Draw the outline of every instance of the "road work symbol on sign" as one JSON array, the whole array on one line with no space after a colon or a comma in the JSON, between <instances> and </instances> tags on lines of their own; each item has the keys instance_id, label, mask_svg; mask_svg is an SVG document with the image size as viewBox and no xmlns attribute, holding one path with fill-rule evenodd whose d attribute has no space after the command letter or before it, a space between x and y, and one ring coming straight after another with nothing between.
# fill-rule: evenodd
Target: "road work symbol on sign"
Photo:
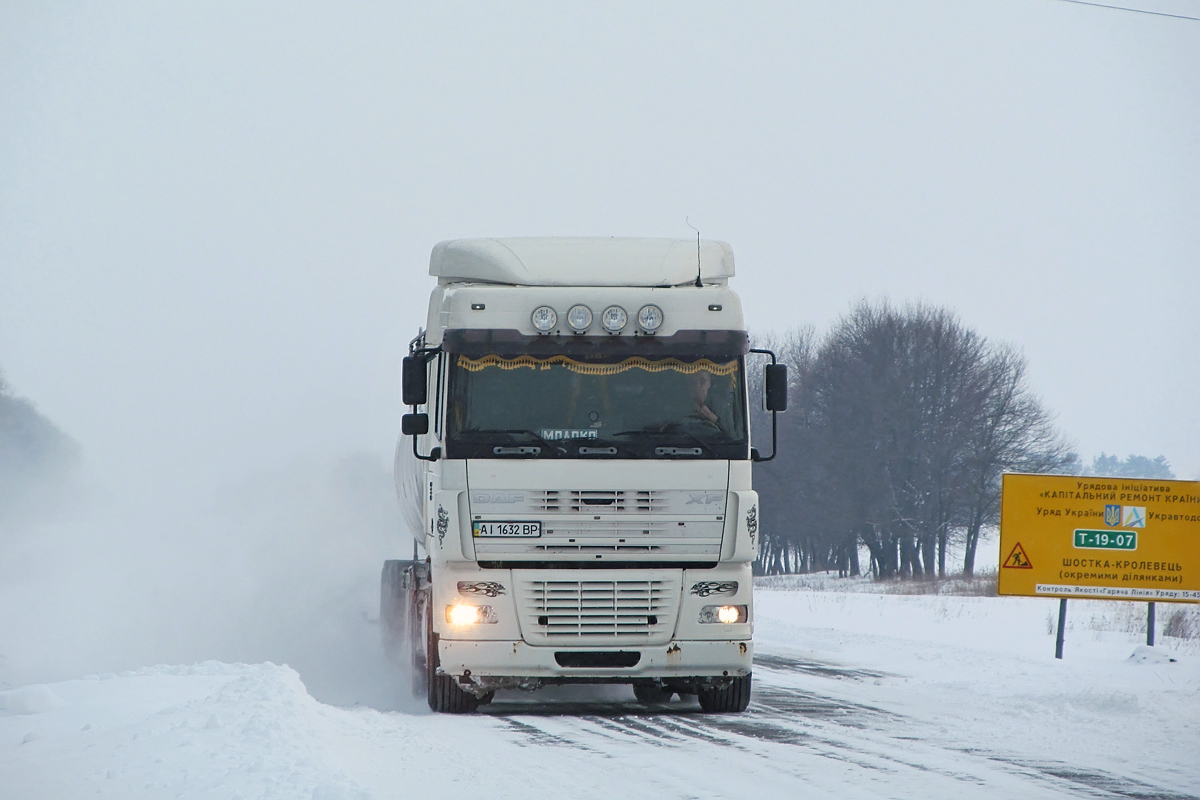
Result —
<instances>
[{"instance_id":1,"label":"road work symbol on sign","mask_svg":"<svg viewBox=\"0 0 1200 800\"><path fill-rule=\"evenodd\" d=\"M1032 569L1032 565L1020 543L1018 541L1003 565L1004 568Z\"/></svg>"}]
</instances>

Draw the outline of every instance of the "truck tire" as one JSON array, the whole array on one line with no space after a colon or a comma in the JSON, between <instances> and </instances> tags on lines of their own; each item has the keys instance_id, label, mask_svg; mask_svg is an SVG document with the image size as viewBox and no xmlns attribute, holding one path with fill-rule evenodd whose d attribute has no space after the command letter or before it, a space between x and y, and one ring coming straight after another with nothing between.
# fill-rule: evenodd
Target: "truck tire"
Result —
<instances>
[{"instance_id":1,"label":"truck tire","mask_svg":"<svg viewBox=\"0 0 1200 800\"><path fill-rule=\"evenodd\" d=\"M751 675L735 677L729 684L721 687L700 687L697 694L701 710L706 713L739 713L746 710L751 696Z\"/></svg>"},{"instance_id":2,"label":"truck tire","mask_svg":"<svg viewBox=\"0 0 1200 800\"><path fill-rule=\"evenodd\" d=\"M668 702L671 698L674 692L657 683L648 683L646 684L634 684L633 689L635 697L639 703L646 705L656 705Z\"/></svg>"},{"instance_id":3,"label":"truck tire","mask_svg":"<svg viewBox=\"0 0 1200 800\"><path fill-rule=\"evenodd\" d=\"M426 652L427 700L431 710L438 713L462 714L476 712L481 700L474 695L460 688L456 679L452 676L437 673L438 659L438 635L432 631L432 618L427 616L429 634L428 645Z\"/></svg>"},{"instance_id":4,"label":"truck tire","mask_svg":"<svg viewBox=\"0 0 1200 800\"><path fill-rule=\"evenodd\" d=\"M404 569L408 562L396 560L386 560L384 564L381 577L380 618L383 645L385 653L390 660L400 661L408 640L408 613L404 580Z\"/></svg>"},{"instance_id":5,"label":"truck tire","mask_svg":"<svg viewBox=\"0 0 1200 800\"><path fill-rule=\"evenodd\" d=\"M427 618L426 607L429 602L427 595L417 590L410 593L406 610L408 622L408 639L407 646L412 694L414 698L427 696L429 690L428 683L427 649L429 634L425 623ZM411 580L417 581L415 574Z\"/></svg>"}]
</instances>

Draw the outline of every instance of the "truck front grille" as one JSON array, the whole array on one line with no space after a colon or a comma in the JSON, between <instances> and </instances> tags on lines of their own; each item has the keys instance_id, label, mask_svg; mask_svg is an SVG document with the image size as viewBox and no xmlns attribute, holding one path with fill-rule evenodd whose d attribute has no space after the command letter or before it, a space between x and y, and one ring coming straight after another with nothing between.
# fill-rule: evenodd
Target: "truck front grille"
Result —
<instances>
[{"instance_id":1,"label":"truck front grille","mask_svg":"<svg viewBox=\"0 0 1200 800\"><path fill-rule=\"evenodd\" d=\"M586 490L546 490L528 493L530 510L552 513L585 513L600 514L623 513L659 513L666 510L669 500L666 492L647 490L630 491Z\"/></svg>"},{"instance_id":2,"label":"truck front grille","mask_svg":"<svg viewBox=\"0 0 1200 800\"><path fill-rule=\"evenodd\" d=\"M541 535L525 537L472 537L473 557L483 561L539 562L557 560L592 561L595 557L672 563L683 562L711 563L720 557L726 525L727 492L710 490L508 489L487 488L468 491L471 521L540 521Z\"/></svg>"},{"instance_id":3,"label":"truck front grille","mask_svg":"<svg viewBox=\"0 0 1200 800\"><path fill-rule=\"evenodd\" d=\"M561 644L570 642L582 644L638 643L651 644L669 641L677 612L679 588L674 580L518 580L523 628L528 642L535 644Z\"/></svg>"}]
</instances>

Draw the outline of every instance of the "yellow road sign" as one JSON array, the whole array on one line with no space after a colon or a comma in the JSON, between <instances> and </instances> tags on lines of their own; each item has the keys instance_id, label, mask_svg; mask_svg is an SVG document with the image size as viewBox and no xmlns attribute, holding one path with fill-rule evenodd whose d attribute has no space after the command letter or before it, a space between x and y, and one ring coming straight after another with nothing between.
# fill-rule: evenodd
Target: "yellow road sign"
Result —
<instances>
[{"instance_id":1,"label":"yellow road sign","mask_svg":"<svg viewBox=\"0 0 1200 800\"><path fill-rule=\"evenodd\" d=\"M999 594L1011 595L1157 601L1200 602L1200 482L1018 474L1003 475L1001 508Z\"/></svg>"}]
</instances>

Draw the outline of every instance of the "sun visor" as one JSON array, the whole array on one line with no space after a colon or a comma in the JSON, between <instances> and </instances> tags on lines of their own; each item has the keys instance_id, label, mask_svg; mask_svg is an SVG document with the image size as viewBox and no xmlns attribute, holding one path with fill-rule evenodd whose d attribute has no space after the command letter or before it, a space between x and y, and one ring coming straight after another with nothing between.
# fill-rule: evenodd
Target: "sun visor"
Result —
<instances>
[{"instance_id":1,"label":"sun visor","mask_svg":"<svg viewBox=\"0 0 1200 800\"><path fill-rule=\"evenodd\" d=\"M749 345L747 332L732 330L684 330L669 336L530 336L515 330L470 329L452 329L445 332L442 345L444 351L477 359L492 354L505 358L514 358L524 355L545 358L560 354L588 361L613 362L631 357L696 359L701 358L724 362L738 358L748 353Z\"/></svg>"}]
</instances>

